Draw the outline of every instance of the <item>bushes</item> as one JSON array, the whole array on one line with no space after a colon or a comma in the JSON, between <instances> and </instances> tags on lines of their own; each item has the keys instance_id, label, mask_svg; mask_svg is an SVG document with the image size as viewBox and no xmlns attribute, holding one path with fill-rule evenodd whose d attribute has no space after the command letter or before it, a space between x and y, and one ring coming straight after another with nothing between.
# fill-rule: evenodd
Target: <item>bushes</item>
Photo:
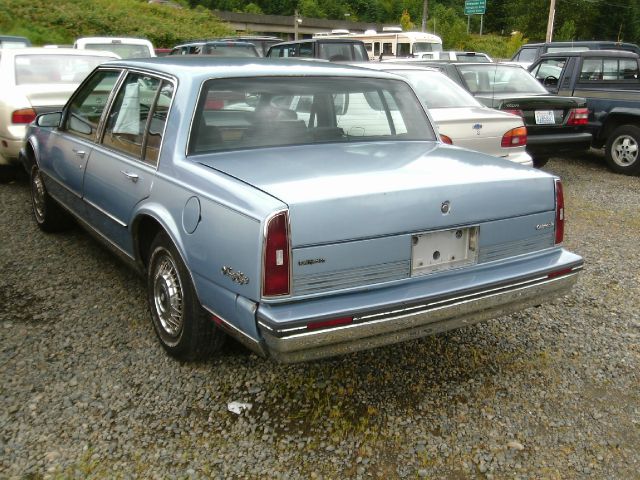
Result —
<instances>
[{"instance_id":1,"label":"bushes","mask_svg":"<svg viewBox=\"0 0 640 480\"><path fill-rule=\"evenodd\" d=\"M77 37L102 35L111 36L131 36L148 38L156 47L169 47L186 40L227 35L234 33L208 10L201 8L192 9L184 8L180 9L157 4L149 4L144 0L58 0L54 2L47 0L0 0L0 33L26 36L36 45L52 43L61 44L71 44Z\"/></svg>"}]
</instances>

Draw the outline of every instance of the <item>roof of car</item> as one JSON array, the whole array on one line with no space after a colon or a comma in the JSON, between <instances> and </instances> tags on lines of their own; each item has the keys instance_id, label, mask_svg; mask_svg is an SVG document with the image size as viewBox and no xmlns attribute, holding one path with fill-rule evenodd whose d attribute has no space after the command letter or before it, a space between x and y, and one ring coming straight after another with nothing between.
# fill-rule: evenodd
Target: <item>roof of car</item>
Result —
<instances>
[{"instance_id":1,"label":"roof of car","mask_svg":"<svg viewBox=\"0 0 640 480\"><path fill-rule=\"evenodd\" d=\"M588 40L581 41L566 41L550 42L528 43L522 46L522 48L527 47L552 46L584 46L591 45L595 46L600 45L616 45L635 46L635 44L627 42L606 41Z\"/></svg>"},{"instance_id":2,"label":"roof of car","mask_svg":"<svg viewBox=\"0 0 640 480\"><path fill-rule=\"evenodd\" d=\"M174 48L178 48L187 46L202 45L239 46L243 47L254 46L254 44L247 40L226 40L217 39L213 40L206 40L186 42L175 46Z\"/></svg>"},{"instance_id":3,"label":"roof of car","mask_svg":"<svg viewBox=\"0 0 640 480\"><path fill-rule=\"evenodd\" d=\"M361 40L352 38L338 38L321 37L317 38L303 39L291 41L284 41L274 45L275 46L285 44L293 44L311 42L316 43L320 42L325 43L365 43Z\"/></svg>"},{"instance_id":4,"label":"roof of car","mask_svg":"<svg viewBox=\"0 0 640 480\"><path fill-rule=\"evenodd\" d=\"M366 61L364 62L354 62L349 64L353 66L367 68L371 69L384 71L393 70L407 70L428 71L438 73L436 69L430 67L426 64L421 64L417 65L413 64L397 62L386 62Z\"/></svg>"},{"instance_id":5,"label":"roof of car","mask_svg":"<svg viewBox=\"0 0 640 480\"><path fill-rule=\"evenodd\" d=\"M200 55L189 55L181 56L176 55L160 57L108 61L101 66L117 66L148 69L185 79L224 78L259 76L297 76L301 75L338 76L352 76L397 79L395 75L347 65L311 60L307 60L256 58L241 58L211 57Z\"/></svg>"},{"instance_id":6,"label":"roof of car","mask_svg":"<svg viewBox=\"0 0 640 480\"><path fill-rule=\"evenodd\" d=\"M636 53L624 50L588 50L584 51L568 51L564 52L560 51L556 52L549 52L544 54L539 57L541 58L545 58L557 56L563 56L582 57L587 56L591 57L595 56L610 57L621 57L636 58L640 57Z\"/></svg>"},{"instance_id":7,"label":"roof of car","mask_svg":"<svg viewBox=\"0 0 640 480\"><path fill-rule=\"evenodd\" d=\"M103 50L90 50L70 48L56 48L34 47L26 47L24 48L12 48L4 51L3 55L60 55L87 56L102 56L112 58L120 58L116 53Z\"/></svg>"}]
</instances>

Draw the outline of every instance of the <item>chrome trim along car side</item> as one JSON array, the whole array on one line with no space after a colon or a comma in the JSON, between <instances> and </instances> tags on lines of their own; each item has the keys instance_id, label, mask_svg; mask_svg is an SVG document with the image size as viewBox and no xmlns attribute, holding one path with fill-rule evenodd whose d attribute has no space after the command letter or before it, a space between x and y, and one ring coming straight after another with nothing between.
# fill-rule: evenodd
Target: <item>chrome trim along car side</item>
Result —
<instances>
[{"instance_id":1,"label":"chrome trim along car side","mask_svg":"<svg viewBox=\"0 0 640 480\"><path fill-rule=\"evenodd\" d=\"M124 222L114 216L99 206L83 197L83 201L100 212L101 213L115 222L119 225L125 228L128 226L127 223Z\"/></svg>"},{"instance_id":2,"label":"chrome trim along car side","mask_svg":"<svg viewBox=\"0 0 640 480\"><path fill-rule=\"evenodd\" d=\"M255 353L263 357L268 357L267 351L262 343L246 334L231 323L215 312L211 309L203 306L203 309L210 314L216 317L220 322L214 323L217 325L226 333L243 345Z\"/></svg>"},{"instance_id":3,"label":"chrome trim along car side","mask_svg":"<svg viewBox=\"0 0 640 480\"><path fill-rule=\"evenodd\" d=\"M490 288L462 296L456 296L410 307L355 317L353 324L295 334L278 336L272 329L268 329L261 320L258 324L271 356L275 359L284 362L294 362L311 360L396 343L429 335L499 317L524 308L546 303L552 298L566 293L577 280L578 274L582 266L575 266L568 274L555 277L539 276L533 279Z\"/></svg>"}]
</instances>

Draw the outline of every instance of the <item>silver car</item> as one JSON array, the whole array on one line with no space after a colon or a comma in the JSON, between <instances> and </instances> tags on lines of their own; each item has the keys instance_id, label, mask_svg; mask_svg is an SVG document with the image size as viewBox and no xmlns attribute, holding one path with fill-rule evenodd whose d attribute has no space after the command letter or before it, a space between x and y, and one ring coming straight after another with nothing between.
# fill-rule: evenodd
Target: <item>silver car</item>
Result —
<instances>
[{"instance_id":1,"label":"silver car","mask_svg":"<svg viewBox=\"0 0 640 480\"><path fill-rule=\"evenodd\" d=\"M61 230L73 217L146 277L148 303L157 337L168 353L183 360L206 355L219 348L226 332L257 353L283 361L308 360L390 344L468 325L540 303L567 291L577 279L583 260L563 247L564 205L561 181L554 176L501 159L441 143L409 83L397 75L327 63L245 59L212 60L201 55L111 62L98 67L69 100L62 112L41 115L30 129L21 157L30 170L34 220L43 231Z\"/></svg>"}]
</instances>

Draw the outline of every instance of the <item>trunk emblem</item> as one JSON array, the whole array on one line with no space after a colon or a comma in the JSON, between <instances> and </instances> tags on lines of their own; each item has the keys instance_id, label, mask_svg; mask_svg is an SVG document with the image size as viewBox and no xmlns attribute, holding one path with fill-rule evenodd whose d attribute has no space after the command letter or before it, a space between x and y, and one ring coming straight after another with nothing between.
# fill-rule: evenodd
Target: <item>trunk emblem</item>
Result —
<instances>
[{"instance_id":1,"label":"trunk emblem","mask_svg":"<svg viewBox=\"0 0 640 480\"><path fill-rule=\"evenodd\" d=\"M483 125L479 123L477 123L473 125L472 128L476 131L477 135L480 135L481 132L480 131L483 127Z\"/></svg>"},{"instance_id":2,"label":"trunk emblem","mask_svg":"<svg viewBox=\"0 0 640 480\"><path fill-rule=\"evenodd\" d=\"M444 214L448 214L450 210L450 201L446 201L442 203L441 208L441 212Z\"/></svg>"}]
</instances>

